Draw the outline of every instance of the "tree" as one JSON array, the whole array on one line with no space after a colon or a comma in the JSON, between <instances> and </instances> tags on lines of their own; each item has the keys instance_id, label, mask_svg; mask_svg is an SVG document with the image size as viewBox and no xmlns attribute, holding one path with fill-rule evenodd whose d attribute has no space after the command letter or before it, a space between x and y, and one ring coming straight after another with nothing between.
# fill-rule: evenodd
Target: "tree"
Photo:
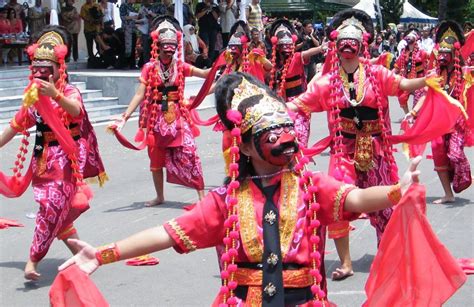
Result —
<instances>
[{"instance_id":1,"label":"tree","mask_svg":"<svg viewBox=\"0 0 474 307\"><path fill-rule=\"evenodd\" d=\"M384 22L385 24L389 23L393 23L398 24L401 16L403 12L403 5L404 1L402 0L380 0L380 5L381 5Z\"/></svg>"},{"instance_id":2,"label":"tree","mask_svg":"<svg viewBox=\"0 0 474 307\"><path fill-rule=\"evenodd\" d=\"M438 20L441 21L446 19L446 16L448 8L448 0L439 0L438 13Z\"/></svg>"}]
</instances>

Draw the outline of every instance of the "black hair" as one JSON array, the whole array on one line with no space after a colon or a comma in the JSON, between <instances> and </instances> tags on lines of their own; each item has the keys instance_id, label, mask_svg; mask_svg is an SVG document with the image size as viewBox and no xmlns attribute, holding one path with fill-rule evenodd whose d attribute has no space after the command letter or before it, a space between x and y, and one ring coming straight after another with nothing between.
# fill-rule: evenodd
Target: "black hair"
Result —
<instances>
[{"instance_id":1,"label":"black hair","mask_svg":"<svg viewBox=\"0 0 474 307\"><path fill-rule=\"evenodd\" d=\"M326 30L326 34L329 39L331 39L331 32L336 29L341 25L343 21L352 17L356 18L361 22L367 33L371 34L368 42L369 46L373 42L374 38L374 29L371 17L365 12L361 10L355 9L345 9L345 10L338 12L333 18L330 24Z\"/></svg>"},{"instance_id":2,"label":"black hair","mask_svg":"<svg viewBox=\"0 0 474 307\"><path fill-rule=\"evenodd\" d=\"M438 26L438 27L435 38L435 43L440 43L443 35L449 28L454 31L459 40L459 43L463 46L465 42L465 39L463 31L460 25L460 24L455 21L451 20L443 20Z\"/></svg>"},{"instance_id":3,"label":"black hair","mask_svg":"<svg viewBox=\"0 0 474 307\"><path fill-rule=\"evenodd\" d=\"M236 21L232 26L229 33L229 37L230 37L235 34L238 30L242 33L241 29L242 29L248 40L250 37L250 29L247 23L241 20L237 21Z\"/></svg>"},{"instance_id":4,"label":"black hair","mask_svg":"<svg viewBox=\"0 0 474 307\"><path fill-rule=\"evenodd\" d=\"M166 21L170 22L174 26L177 31L182 31L179 22L174 17L167 15L164 15L154 18L151 24L151 30L154 31L162 22Z\"/></svg>"},{"instance_id":5,"label":"black hair","mask_svg":"<svg viewBox=\"0 0 474 307\"><path fill-rule=\"evenodd\" d=\"M13 18L17 19L15 18L17 18L16 14L16 10L12 8L7 8L7 19L11 19L10 18L13 12Z\"/></svg>"}]
</instances>

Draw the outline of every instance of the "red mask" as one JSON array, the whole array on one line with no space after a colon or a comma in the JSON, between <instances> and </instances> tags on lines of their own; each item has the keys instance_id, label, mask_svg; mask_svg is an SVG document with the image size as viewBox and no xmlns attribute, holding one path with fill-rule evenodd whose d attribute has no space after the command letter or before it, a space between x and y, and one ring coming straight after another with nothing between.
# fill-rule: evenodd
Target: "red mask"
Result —
<instances>
[{"instance_id":1,"label":"red mask","mask_svg":"<svg viewBox=\"0 0 474 307\"><path fill-rule=\"evenodd\" d=\"M294 128L292 126L288 127L280 127L264 132L259 136L254 139L255 145L262 159L273 165L280 166L285 166L292 160L294 155L298 149L298 145L296 141Z\"/></svg>"},{"instance_id":2,"label":"red mask","mask_svg":"<svg viewBox=\"0 0 474 307\"><path fill-rule=\"evenodd\" d=\"M358 40L354 39L342 39L337 42L337 46L338 54L344 58L346 59L350 59L354 58L358 56L360 51L360 44Z\"/></svg>"},{"instance_id":3,"label":"red mask","mask_svg":"<svg viewBox=\"0 0 474 307\"><path fill-rule=\"evenodd\" d=\"M291 44L279 44L278 47L279 52L282 53L290 54L292 50L293 45Z\"/></svg>"},{"instance_id":4,"label":"red mask","mask_svg":"<svg viewBox=\"0 0 474 307\"><path fill-rule=\"evenodd\" d=\"M240 56L242 48L240 45L229 45L228 48L230 52L233 56L235 58L239 56Z\"/></svg>"},{"instance_id":5,"label":"red mask","mask_svg":"<svg viewBox=\"0 0 474 307\"><path fill-rule=\"evenodd\" d=\"M443 67L448 66L452 63L453 59L452 58L452 53L450 52L439 52L438 55L438 59L439 65Z\"/></svg>"},{"instance_id":6,"label":"red mask","mask_svg":"<svg viewBox=\"0 0 474 307\"><path fill-rule=\"evenodd\" d=\"M49 81L49 76L53 76L54 79L54 66L50 63L46 61L38 61L37 63L35 60L32 64L32 73L34 78L40 79L45 81Z\"/></svg>"},{"instance_id":7,"label":"red mask","mask_svg":"<svg viewBox=\"0 0 474 307\"><path fill-rule=\"evenodd\" d=\"M169 53L174 54L177 48L177 46L176 44L162 43L164 44L160 44L160 49L167 53Z\"/></svg>"}]
</instances>

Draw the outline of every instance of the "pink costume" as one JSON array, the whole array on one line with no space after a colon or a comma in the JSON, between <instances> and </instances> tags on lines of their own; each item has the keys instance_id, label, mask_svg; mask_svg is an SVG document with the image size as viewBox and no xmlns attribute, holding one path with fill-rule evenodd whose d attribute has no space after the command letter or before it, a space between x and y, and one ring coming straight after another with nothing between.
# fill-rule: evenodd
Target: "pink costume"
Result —
<instances>
[{"instance_id":1,"label":"pink costume","mask_svg":"<svg viewBox=\"0 0 474 307\"><path fill-rule=\"evenodd\" d=\"M299 298L303 297L303 303L311 297L310 285L312 281L308 274L310 267L310 250L311 246L307 229L306 207L302 197L304 193L299 186L297 176L290 171L273 178L270 184L279 185L273 195L273 200L279 211L279 228L283 265L283 275L285 287L293 288ZM250 304L256 299L261 301L262 286L254 284L248 279L258 270L258 266L263 260L263 222L272 223L272 217L263 216L263 209L266 199L263 193L254 181L249 178L242 181L237 192L240 236L236 244L237 254L234 260L238 267L235 278L239 286L235 291L239 302L246 301ZM222 245L223 240L226 235L225 219L228 215L226 203L226 193L227 187L223 186L212 191L201 201L183 215L164 224L166 230L175 242L175 249L180 253L186 253L199 249ZM358 217L352 213L348 213L343 210L345 199L349 191L356 187L341 183L330 177L321 173L315 173L315 183L318 191L317 200L320 205L318 212L318 220L324 225L340 220L348 220ZM299 274L307 276L296 281L291 278ZM220 294L215 301L216 306L222 299Z\"/></svg>"},{"instance_id":2,"label":"pink costume","mask_svg":"<svg viewBox=\"0 0 474 307\"><path fill-rule=\"evenodd\" d=\"M76 190L76 185L71 166L71 161L63 150L51 128L44 122L33 105L26 112L24 108L17 113L10 126L19 132L36 125L37 130L32 165L33 176L32 181L35 201L39 203L40 207L37 215L33 241L30 251L30 259L34 262L40 261L46 254L55 237L64 240L76 232L72 223L89 207L83 208L72 207L72 200ZM73 118L69 116L69 130L77 146L77 161L80 173L86 178L97 177L102 184L106 177L98 149L96 137L83 105L82 97L78 89L67 83L63 93L65 97L79 101L81 105L81 111L79 115ZM52 104L57 111L60 106L51 99Z\"/></svg>"},{"instance_id":3,"label":"pink costume","mask_svg":"<svg viewBox=\"0 0 474 307\"><path fill-rule=\"evenodd\" d=\"M307 114L314 112L328 112L328 125L331 132L331 157L329 173L334 175L335 167L335 145L338 138L336 134L341 134L342 150L341 159L354 167L353 173L355 185L362 188L380 185L388 185L396 183L397 179L393 178L391 167L395 167L391 162L393 158L391 151L391 145L386 144L382 136L383 128L387 133L391 132L388 100L388 96L395 96L399 89L399 84L402 78L394 73L379 65L361 64L358 68L365 70L362 74L354 72L354 83L359 84L361 75L364 79L364 90L359 104L354 108L344 97L343 84L336 86L337 95L341 98L337 107L330 103L331 91L330 80L332 80L332 74L326 74L309 84L308 90L302 95L293 101L299 109ZM384 210L369 214L372 224L376 229L379 241L392 212L391 207ZM377 95L371 82L366 82L367 70L370 66L375 81L378 87L379 100L384 122L379 121ZM331 114L337 109L340 117L332 120ZM359 128L354 117L363 124ZM338 128L337 122L341 122ZM335 131L340 128L340 132Z\"/></svg>"},{"instance_id":4,"label":"pink costume","mask_svg":"<svg viewBox=\"0 0 474 307\"><path fill-rule=\"evenodd\" d=\"M147 93L151 94L141 103L140 113L140 128L148 128L153 131L154 139L153 144L148 144L148 153L151 161L150 166L151 172L166 166L168 176L167 177L168 182L180 184L200 190L204 189L201 164L198 154L193 134L187 115L187 110L185 106L180 104L178 71L176 61L170 64L168 79L165 80L164 75L158 67L160 65L158 61L151 61L143 67L140 80L147 88ZM183 62L183 77L192 75L193 66Z\"/></svg>"}]
</instances>

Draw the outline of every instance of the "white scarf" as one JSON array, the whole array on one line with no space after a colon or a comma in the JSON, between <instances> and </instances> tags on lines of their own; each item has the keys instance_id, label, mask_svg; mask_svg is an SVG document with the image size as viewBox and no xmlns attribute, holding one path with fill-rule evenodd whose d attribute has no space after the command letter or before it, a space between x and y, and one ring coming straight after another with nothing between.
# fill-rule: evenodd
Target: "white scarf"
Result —
<instances>
[{"instance_id":1,"label":"white scarf","mask_svg":"<svg viewBox=\"0 0 474 307\"><path fill-rule=\"evenodd\" d=\"M193 26L189 24L183 27L184 39L185 42L190 42L195 53L200 53L198 39L196 34L190 34L190 28L194 27Z\"/></svg>"}]
</instances>

